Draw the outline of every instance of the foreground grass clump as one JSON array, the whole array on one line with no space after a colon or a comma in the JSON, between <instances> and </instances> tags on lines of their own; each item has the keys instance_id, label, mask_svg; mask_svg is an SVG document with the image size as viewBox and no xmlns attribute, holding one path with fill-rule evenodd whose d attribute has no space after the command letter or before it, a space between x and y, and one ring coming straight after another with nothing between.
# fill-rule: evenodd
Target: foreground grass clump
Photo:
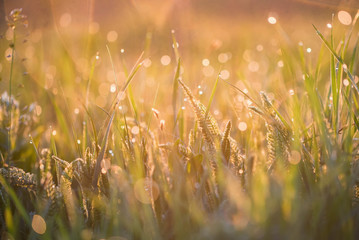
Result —
<instances>
[{"instance_id":1,"label":"foreground grass clump","mask_svg":"<svg viewBox=\"0 0 359 240\"><path fill-rule=\"evenodd\" d=\"M29 239L223 239L356 239L359 235L359 167L358 163L359 93L357 85L358 41L352 44L351 38L356 20L352 28L336 47L332 31L329 43L319 30L315 29L323 45L316 65L308 61L301 46L295 47L282 44L281 49L287 70L280 73L282 78L290 78L291 90L288 84L277 79L269 79L271 83L280 85L273 95L270 88L260 92L251 87L250 82L242 81L245 90L218 76L214 84L208 84L212 90L209 96L196 92L181 69L185 66L180 59L180 53L175 46L177 67L168 93L168 86L158 85L152 104L141 104L132 85L136 80L145 79L150 73L141 71L145 61L142 54L131 71L124 70L126 76L120 89L117 84L113 95L109 95L105 104L99 107L92 103L91 91L96 82L94 76L98 55L94 58L84 89L84 99L80 100L83 112L79 124L71 118L68 99L48 95L57 124L51 127L39 119L39 107L46 102L23 105L17 101L12 93L3 93L0 100L1 153L0 180L0 231L2 238ZM168 99L172 100L170 110L158 111L158 107L166 110ZM232 91L229 103L218 96L228 95ZM218 109L228 115L219 119ZM239 118L246 119L246 124L239 122ZM11 74L14 63L12 53ZM276 96L286 96L282 100Z\"/></svg>"}]
</instances>

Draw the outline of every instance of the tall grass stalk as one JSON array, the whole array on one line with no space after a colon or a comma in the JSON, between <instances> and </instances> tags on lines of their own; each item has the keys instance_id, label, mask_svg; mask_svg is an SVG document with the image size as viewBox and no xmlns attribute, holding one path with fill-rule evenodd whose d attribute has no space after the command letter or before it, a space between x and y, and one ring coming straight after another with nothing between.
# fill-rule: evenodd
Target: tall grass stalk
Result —
<instances>
[{"instance_id":1,"label":"tall grass stalk","mask_svg":"<svg viewBox=\"0 0 359 240\"><path fill-rule=\"evenodd\" d=\"M13 27L13 42L11 45L12 48L11 55L10 73L9 78L9 104L10 110L9 119L8 138L8 161L11 154L12 146L11 142L12 116L12 85L13 71L14 65L15 51L16 35L15 31L15 27Z\"/></svg>"}]
</instances>

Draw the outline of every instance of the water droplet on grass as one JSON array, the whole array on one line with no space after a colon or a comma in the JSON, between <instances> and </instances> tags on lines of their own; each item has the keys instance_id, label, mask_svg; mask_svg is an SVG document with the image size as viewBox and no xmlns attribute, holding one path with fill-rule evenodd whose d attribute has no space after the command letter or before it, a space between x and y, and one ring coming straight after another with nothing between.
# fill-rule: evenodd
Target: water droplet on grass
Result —
<instances>
[{"instance_id":1,"label":"water droplet on grass","mask_svg":"<svg viewBox=\"0 0 359 240\"><path fill-rule=\"evenodd\" d=\"M267 18L269 19L267 19L270 24L276 24L277 23L277 19L275 17L271 16L269 17Z\"/></svg>"}]
</instances>

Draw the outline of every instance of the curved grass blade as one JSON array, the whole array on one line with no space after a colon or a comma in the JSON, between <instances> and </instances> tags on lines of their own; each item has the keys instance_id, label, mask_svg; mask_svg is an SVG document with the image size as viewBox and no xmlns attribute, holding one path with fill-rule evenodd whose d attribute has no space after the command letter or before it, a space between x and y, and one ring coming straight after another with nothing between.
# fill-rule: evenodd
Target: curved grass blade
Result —
<instances>
[{"instance_id":1,"label":"curved grass blade","mask_svg":"<svg viewBox=\"0 0 359 240\"><path fill-rule=\"evenodd\" d=\"M171 32L172 36L173 46L176 59L177 62L179 62L180 57L178 49L177 41L175 37L175 32L173 29Z\"/></svg>"},{"instance_id":2,"label":"curved grass blade","mask_svg":"<svg viewBox=\"0 0 359 240\"><path fill-rule=\"evenodd\" d=\"M315 26L316 25L312 25L314 28L316 32L319 36L323 42L336 59L342 64L344 65L345 64L343 60L340 56L338 56L334 49L332 47L320 32ZM356 89L357 93L359 93L359 89L354 80L354 78L347 66L344 70L347 74L354 88Z\"/></svg>"},{"instance_id":3,"label":"curved grass blade","mask_svg":"<svg viewBox=\"0 0 359 240\"><path fill-rule=\"evenodd\" d=\"M142 65L141 59L144 54L144 52L142 52L133 68L128 76L125 84L120 91L119 89L115 97L112 102L112 108L111 106L112 112L116 106L119 102L118 98L119 99L121 99L121 95L119 94L123 94L126 90L133 79L135 75L139 69Z\"/></svg>"},{"instance_id":4,"label":"curved grass blade","mask_svg":"<svg viewBox=\"0 0 359 240\"><path fill-rule=\"evenodd\" d=\"M115 113L116 112L113 112L108 124L107 128L106 133L103 140L102 147L101 151L97 158L95 168L92 182L92 186L95 191L97 191L97 188L99 177L101 170L101 163L104 157L107 147L109 134L112 124Z\"/></svg>"},{"instance_id":5,"label":"curved grass blade","mask_svg":"<svg viewBox=\"0 0 359 240\"><path fill-rule=\"evenodd\" d=\"M118 82L115 69L112 56L109 48L107 44L106 43L106 48L109 56L112 69L114 74L115 84L116 86L120 86L118 84Z\"/></svg>"},{"instance_id":6,"label":"curved grass blade","mask_svg":"<svg viewBox=\"0 0 359 240\"><path fill-rule=\"evenodd\" d=\"M258 109L262 111L263 114L265 111L261 105L257 103L254 99L240 89L234 85L225 80L222 79L222 81L223 81L232 87L236 90L238 91L247 98L253 103L255 104ZM291 129L290 125L288 123L284 118L277 110L278 109L274 108L273 109L276 113L285 126L286 127L289 129ZM269 116L265 116L270 118L272 118Z\"/></svg>"}]
</instances>

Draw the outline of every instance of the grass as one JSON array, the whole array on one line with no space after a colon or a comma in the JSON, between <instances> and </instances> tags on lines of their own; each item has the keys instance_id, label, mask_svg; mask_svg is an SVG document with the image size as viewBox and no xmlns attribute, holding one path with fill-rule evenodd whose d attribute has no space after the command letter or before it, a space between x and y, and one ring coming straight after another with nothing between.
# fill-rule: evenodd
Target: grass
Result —
<instances>
[{"instance_id":1,"label":"grass","mask_svg":"<svg viewBox=\"0 0 359 240\"><path fill-rule=\"evenodd\" d=\"M352 25L343 32L340 23L334 23L329 33L323 34L321 28L314 26L319 48L318 57L308 54L309 50L292 42L281 26L277 23L278 38L283 40L275 47L265 46L264 50L250 49L242 55L249 63L230 64L230 57L240 53L223 53L221 63L215 64L213 55L205 56L211 64L198 65L203 56L191 59L177 47L176 33L172 31L173 62L158 64L150 57L151 43L146 34L145 52L129 56L108 44L102 54L94 51L93 58L77 61L71 58L65 48L59 47L52 53L59 60L48 67L46 77L42 72L44 62L39 59L20 61L21 48L12 48L11 63L4 62L2 74L10 72L9 86L23 82L28 85L18 98L22 101L11 100L13 93L2 95L0 105L1 146L0 189L0 234L3 239L340 239L356 239L359 235L359 186L358 143L359 117L357 77L358 67L358 29L355 17ZM29 68L30 78L20 77L23 68ZM19 26L16 40L20 39L22 30ZM191 67L195 69L195 78L191 79ZM211 68L221 74L207 74ZM128 71L129 62L133 62L132 70ZM91 42L102 43L94 37ZM15 21L22 24L23 17ZM264 65L267 70L261 74Z\"/></svg>"}]
</instances>

